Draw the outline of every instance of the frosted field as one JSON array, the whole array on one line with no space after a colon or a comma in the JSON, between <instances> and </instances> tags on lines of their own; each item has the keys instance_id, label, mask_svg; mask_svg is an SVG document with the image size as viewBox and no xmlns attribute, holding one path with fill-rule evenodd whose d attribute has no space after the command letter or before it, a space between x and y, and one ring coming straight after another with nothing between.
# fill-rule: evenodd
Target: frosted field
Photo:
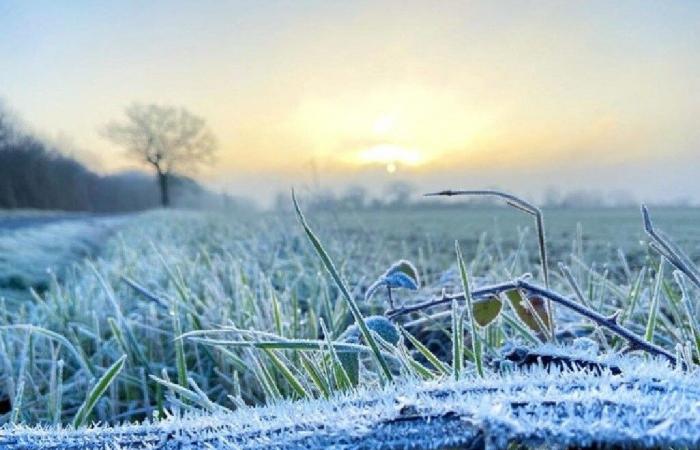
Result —
<instances>
[{"instance_id":1,"label":"frosted field","mask_svg":"<svg viewBox=\"0 0 700 450\"><path fill-rule=\"evenodd\" d=\"M4 279L20 277L39 292L21 301L6 299L0 306L0 412L0 443L13 448L40 448L41 439L58 446L55 435L33 427L67 426L60 436L76 448L99 448L100 433L152 433L156 442L197 447L197 437L211 444L199 431L179 436L177 423L195 430L220 427L230 417L257 417L254 427L285 426L284 439L295 439L289 411L300 407L313 423L312 404L322 409L355 398L370 398L380 389L387 409L375 424L402 423L407 413L421 428L426 417L463 418L441 424L455 433L455 440L433 440L432 448L470 444L469 437L490 435L499 446L509 440L530 445L576 445L601 439L612 444L696 446L700 435L698 422L678 413L678 423L643 419L652 416L669 418L668 411L698 412L698 289L667 260L659 271L660 255L648 246L639 210L545 210L550 290L607 317L620 310L618 324L674 358L633 349L629 357L618 357L627 342L620 335L560 305L555 305L555 337L527 321L505 297L500 297L500 311L488 324L472 326L471 318L484 319L466 306L464 298L387 320L371 318L368 336L353 326L353 304L365 318L384 315L389 306L385 288L364 301L365 290L397 259L411 260L420 274L420 289L392 288L392 299L398 307L464 291L454 245L459 239L474 301L490 300L478 290L532 274L528 282L543 285L533 219L522 213L501 208L306 213L306 219L334 264L343 284L336 284L293 212L257 216L177 211L155 212L96 224L78 220L0 232L0 265ZM463 390L488 383L500 390L482 401L523 405L517 414L467 406L459 409L454 398L410 405L397 417L403 398L415 399L415 390ZM653 221L695 262L700 254L700 211L652 208ZM335 431L300 427L301 434L316 430L319 445L353 446L358 429L339 424ZM164 419L156 427L71 431L89 424L114 425ZM231 421L225 439L211 445L236 449L243 429ZM377 438L370 448L404 448L411 442L381 439L382 430L367 426ZM527 348L534 353L526 359L507 358L505 348ZM566 380L587 380L590 390L573 388ZM124 448L143 448L144 439L122 441ZM59 279L53 282L40 275L53 265ZM264 435L256 449L274 444L275 434ZM600 435L585 429L586 421L599 429L604 425L611 429ZM651 396L636 403L630 399L636 391ZM545 431L538 435L525 432L536 423ZM82 262L81 246L94 257ZM570 413L570 422L560 420L562 408ZM363 409L347 409L369 421ZM468 415L470 427L455 431ZM254 412L243 408L269 405ZM547 320L536 311L530 318ZM550 378L558 386L547 391ZM616 436L614 429L632 430ZM546 369L565 375L545 375Z\"/></svg>"}]
</instances>

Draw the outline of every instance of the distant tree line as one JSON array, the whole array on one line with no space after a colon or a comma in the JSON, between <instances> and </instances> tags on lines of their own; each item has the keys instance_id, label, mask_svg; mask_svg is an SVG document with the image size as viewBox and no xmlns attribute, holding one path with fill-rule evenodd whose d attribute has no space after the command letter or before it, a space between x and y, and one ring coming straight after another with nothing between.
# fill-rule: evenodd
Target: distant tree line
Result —
<instances>
[{"instance_id":1,"label":"distant tree line","mask_svg":"<svg viewBox=\"0 0 700 450\"><path fill-rule=\"evenodd\" d=\"M103 176L93 172L74 159L64 155L57 148L29 132L23 130L0 104L0 209L22 208L101 212L121 212L142 210L160 206L159 186L153 178L139 172L127 172ZM192 180L184 177L172 176L173 205L188 206L231 202L224 197L210 193Z\"/></svg>"},{"instance_id":2,"label":"distant tree line","mask_svg":"<svg viewBox=\"0 0 700 450\"><path fill-rule=\"evenodd\" d=\"M341 209L350 210L373 209L399 209L419 207L434 208L472 207L477 208L491 207L504 205L500 200L489 196L462 197L446 199L426 199L419 190L406 181L396 181L385 186L381 192L373 195L361 186L353 185L340 192L334 192L329 189L308 189L304 190L306 208L312 210L336 210ZM572 190L563 192L553 187L549 187L540 200L534 198L533 202L544 208L556 209L603 208L638 208L639 202L631 193L621 190L605 191L589 190ZM273 207L277 210L289 210L289 193L283 192L276 195ZM655 204L659 206L682 207L692 206L692 202L684 197L674 200ZM487 187L486 189L504 190L497 187Z\"/></svg>"}]
</instances>

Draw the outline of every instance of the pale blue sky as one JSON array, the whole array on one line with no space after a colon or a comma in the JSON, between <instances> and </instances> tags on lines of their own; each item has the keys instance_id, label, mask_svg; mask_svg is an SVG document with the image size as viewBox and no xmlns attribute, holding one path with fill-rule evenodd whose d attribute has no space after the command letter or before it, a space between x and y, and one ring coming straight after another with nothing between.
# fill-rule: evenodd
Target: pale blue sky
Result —
<instances>
[{"instance_id":1,"label":"pale blue sky","mask_svg":"<svg viewBox=\"0 0 700 450\"><path fill-rule=\"evenodd\" d=\"M99 129L133 101L181 104L206 118L222 143L217 165L196 175L205 182L238 193L269 196L273 191L309 181L312 167L316 167L324 186L340 189L352 182L378 188L391 180L408 179L424 189L495 185L534 196L551 184L566 189L628 190L649 201L687 196L700 201L700 126L700 2L621 1L551 2L261 2L105 2L0 0L0 96L25 122L44 135L72 143L77 155L97 170L108 171L134 167L115 147L100 137Z\"/></svg>"}]
</instances>

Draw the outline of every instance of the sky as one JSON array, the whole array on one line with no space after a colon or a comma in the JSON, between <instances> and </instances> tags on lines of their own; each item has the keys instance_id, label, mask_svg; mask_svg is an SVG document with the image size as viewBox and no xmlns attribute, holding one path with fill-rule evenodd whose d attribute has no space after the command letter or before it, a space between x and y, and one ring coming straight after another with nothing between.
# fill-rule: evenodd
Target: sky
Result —
<instances>
[{"instance_id":1,"label":"sky","mask_svg":"<svg viewBox=\"0 0 700 450\"><path fill-rule=\"evenodd\" d=\"M134 102L183 106L205 119L220 143L216 163L190 174L211 188L268 202L276 192L304 186L341 191L354 184L380 194L388 183L408 181L419 190L498 187L537 199L551 186L562 191L630 192L639 201L672 201L683 197L700 203L700 2L648 1L464 1L460 2L302 1L193 1L109 2L0 0L0 99L36 132L62 144L66 150L100 173L137 168L146 169L101 135L105 124L123 116L124 108Z\"/></svg>"}]
</instances>

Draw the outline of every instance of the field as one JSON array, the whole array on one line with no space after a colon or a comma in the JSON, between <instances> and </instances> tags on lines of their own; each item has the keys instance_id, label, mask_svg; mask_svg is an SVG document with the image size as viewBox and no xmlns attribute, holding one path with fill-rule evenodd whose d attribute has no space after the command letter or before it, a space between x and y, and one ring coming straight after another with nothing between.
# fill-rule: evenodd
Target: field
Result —
<instances>
[{"instance_id":1,"label":"field","mask_svg":"<svg viewBox=\"0 0 700 450\"><path fill-rule=\"evenodd\" d=\"M285 399L323 399L344 392L371 392L392 380L413 385L421 380L471 380L478 385L479 373L498 374L504 345L537 348L542 341L557 341L560 346L586 347L588 358L603 358L621 350L625 343L621 336L559 306L555 310L556 336L546 336L549 330L530 326L516 308L501 299L502 311L488 325L473 327L464 299L397 317L401 330L376 317L357 330L354 304L364 317L383 315L388 308L386 288L365 301L364 292L394 262L404 258L414 263L421 277L419 290L392 288L397 307L419 303L436 295L462 292L463 283L454 247L458 239L473 291L532 273L532 283L543 284L534 220L524 213L507 208L422 208L305 213L306 219L332 260L344 284L335 283L293 212L237 214L161 211L116 220L108 225L117 231L86 262L69 256L63 264L55 260L85 240L102 243L107 233L90 238L84 221L45 225L36 229L0 231L0 259L4 279L15 280L14 288L33 286L39 292L20 301L7 299L0 303L0 400L0 423L34 425L83 425L93 422L108 424L168 418L188 412L218 414L252 405L274 405ZM619 309L623 326L678 357L678 363L693 366L698 359L695 320L699 308L680 289L669 262L659 271L660 256L648 246L639 209L544 210L551 289L570 298L575 289L557 263L567 266L586 307L607 316ZM651 210L654 223L695 261L700 259L700 210L663 208ZM62 243L41 251L41 240L30 237L61 234ZM35 274L57 264L59 276L52 283ZM644 363L665 365L659 356ZM632 354L642 358L645 353L634 347ZM453 327L464 330L455 340ZM546 321L537 311L529 317Z\"/></svg>"}]
</instances>

